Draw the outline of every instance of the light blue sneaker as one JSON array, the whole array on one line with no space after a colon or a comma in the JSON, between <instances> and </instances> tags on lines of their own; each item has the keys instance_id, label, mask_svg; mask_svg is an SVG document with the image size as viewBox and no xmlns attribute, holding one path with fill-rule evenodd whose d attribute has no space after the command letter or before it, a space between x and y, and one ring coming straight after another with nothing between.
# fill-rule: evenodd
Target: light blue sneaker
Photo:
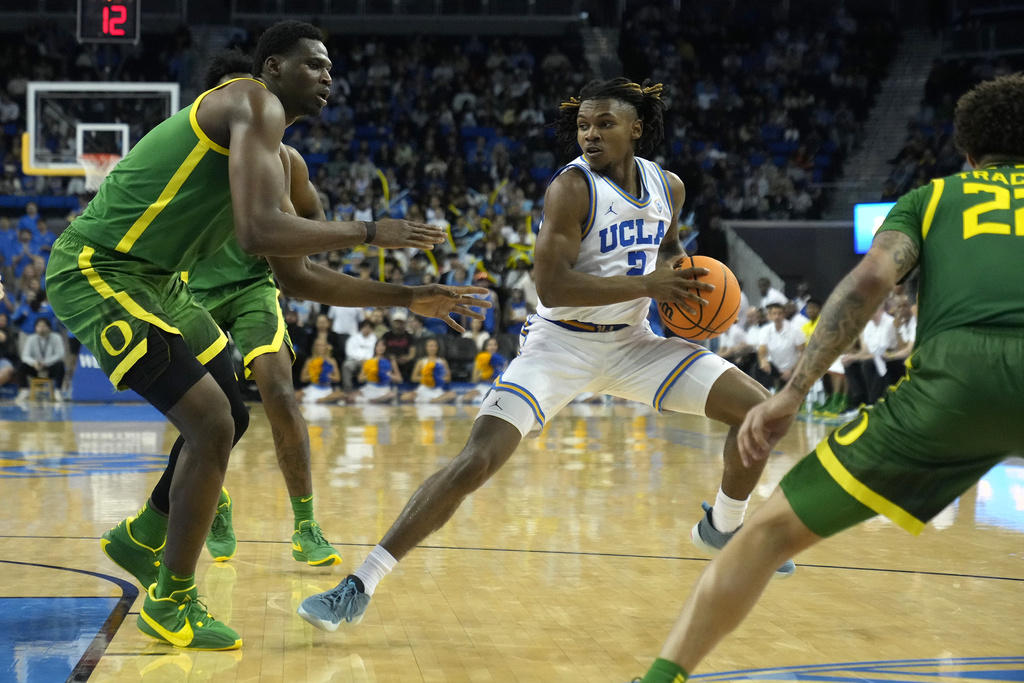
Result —
<instances>
[{"instance_id":1,"label":"light blue sneaker","mask_svg":"<svg viewBox=\"0 0 1024 683\"><path fill-rule=\"evenodd\" d=\"M694 546L703 553L714 556L723 548L736 532L720 532L713 526L711 519L713 507L706 502L702 502L702 508L705 513L704 517L694 526L691 532L691 540ZM796 566L792 560L788 560L775 571L775 578L785 578L791 576L795 573Z\"/></svg>"},{"instance_id":2,"label":"light blue sneaker","mask_svg":"<svg viewBox=\"0 0 1024 683\"><path fill-rule=\"evenodd\" d=\"M350 625L356 625L361 621L372 596L364 592L362 581L354 575L349 575L336 587L328 591L310 596L303 601L297 611L302 618L315 627L324 631L333 632L344 622Z\"/></svg>"}]
</instances>

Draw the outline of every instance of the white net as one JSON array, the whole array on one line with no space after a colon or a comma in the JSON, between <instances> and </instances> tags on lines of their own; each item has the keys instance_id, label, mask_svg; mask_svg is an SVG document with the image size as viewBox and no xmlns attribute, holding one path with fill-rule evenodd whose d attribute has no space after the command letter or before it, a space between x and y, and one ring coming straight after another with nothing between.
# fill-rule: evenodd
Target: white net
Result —
<instances>
[{"instance_id":1,"label":"white net","mask_svg":"<svg viewBox=\"0 0 1024 683\"><path fill-rule=\"evenodd\" d=\"M85 187L87 191L92 192L98 191L103 181L120 160L121 156L117 154L103 153L92 153L79 156L78 160L85 171Z\"/></svg>"}]
</instances>

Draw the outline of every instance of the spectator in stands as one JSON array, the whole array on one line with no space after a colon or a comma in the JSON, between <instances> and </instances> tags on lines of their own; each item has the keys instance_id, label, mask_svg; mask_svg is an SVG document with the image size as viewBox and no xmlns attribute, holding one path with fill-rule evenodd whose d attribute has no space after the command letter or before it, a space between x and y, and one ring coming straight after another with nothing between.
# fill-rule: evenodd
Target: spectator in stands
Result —
<instances>
[{"instance_id":1,"label":"spectator in stands","mask_svg":"<svg viewBox=\"0 0 1024 683\"><path fill-rule=\"evenodd\" d=\"M0 387L7 385L17 379L17 368L21 361L18 350L18 330L10 325L7 314L0 312Z\"/></svg>"},{"instance_id":2,"label":"spectator in stands","mask_svg":"<svg viewBox=\"0 0 1024 683\"><path fill-rule=\"evenodd\" d=\"M478 351L483 351L486 341L492 337L483 327L483 322L475 319L470 319L468 327L461 336L465 338L472 339L477 347Z\"/></svg>"},{"instance_id":3,"label":"spectator in stands","mask_svg":"<svg viewBox=\"0 0 1024 683\"><path fill-rule=\"evenodd\" d=\"M35 239L38 235L38 228L37 224L39 217L38 205L34 202L29 201L25 207L25 213L19 218L18 227L19 231L23 229L29 230L31 237Z\"/></svg>"},{"instance_id":4,"label":"spectator in stands","mask_svg":"<svg viewBox=\"0 0 1024 683\"><path fill-rule=\"evenodd\" d=\"M299 324L297 315L287 302L283 302L282 307L286 325L286 330L292 342L296 357L292 367L293 385L298 388L302 385L301 370L308 356L305 349L311 348L308 330Z\"/></svg>"},{"instance_id":5,"label":"spectator in stands","mask_svg":"<svg viewBox=\"0 0 1024 683\"><path fill-rule=\"evenodd\" d=\"M748 334L737 319L723 334L718 337L719 345L716 354L730 361L746 374L753 376L758 364L757 347L750 343Z\"/></svg>"},{"instance_id":6,"label":"spectator in stands","mask_svg":"<svg viewBox=\"0 0 1024 683\"><path fill-rule=\"evenodd\" d=\"M312 355L304 364L301 373L301 380L309 384L296 392L297 399L300 403L330 404L345 400L346 396L345 392L337 390L333 385L341 379L337 362L332 355L330 346L324 338L314 341Z\"/></svg>"},{"instance_id":7,"label":"spectator in stands","mask_svg":"<svg viewBox=\"0 0 1024 683\"><path fill-rule=\"evenodd\" d=\"M800 312L797 302L793 301L788 301L783 305L784 317L797 329L803 331L806 325L810 322L809 318Z\"/></svg>"},{"instance_id":8,"label":"spectator in stands","mask_svg":"<svg viewBox=\"0 0 1024 683\"><path fill-rule=\"evenodd\" d=\"M767 322L767 318L764 309L756 306L751 306L747 309L746 322L746 331L750 334L761 329Z\"/></svg>"},{"instance_id":9,"label":"spectator in stands","mask_svg":"<svg viewBox=\"0 0 1024 683\"><path fill-rule=\"evenodd\" d=\"M296 314L298 324L304 327L315 322L313 318L313 311L314 303L307 300L299 299L290 299L288 303L289 308Z\"/></svg>"},{"instance_id":10,"label":"spectator in stands","mask_svg":"<svg viewBox=\"0 0 1024 683\"><path fill-rule=\"evenodd\" d=\"M788 300L782 292L772 286L770 281L766 276L758 279L757 284L761 297L760 308L767 310L769 306L773 304L784 305Z\"/></svg>"},{"instance_id":11,"label":"spectator in stands","mask_svg":"<svg viewBox=\"0 0 1024 683\"><path fill-rule=\"evenodd\" d=\"M345 358L342 368L342 386L345 391L351 391L355 388L353 379L361 369L363 363L373 357L378 338L374 331L374 323L370 320L364 320L359 323L358 333L349 337L345 345Z\"/></svg>"},{"instance_id":12,"label":"spectator in stands","mask_svg":"<svg viewBox=\"0 0 1024 683\"><path fill-rule=\"evenodd\" d=\"M474 295L478 298L489 301L492 306L488 309L483 309L486 315L483 326L489 335L493 336L500 332L498 320L501 321L501 310L497 293L494 288L494 284L489 278L487 273L481 272L474 277L474 285L482 287L487 287L489 290L487 295ZM471 319L467 318L463 320L463 328Z\"/></svg>"},{"instance_id":13,"label":"spectator in stands","mask_svg":"<svg viewBox=\"0 0 1024 683\"><path fill-rule=\"evenodd\" d=\"M27 398L29 377L37 377L51 379L53 386L53 395L56 400L61 400L60 390L62 386L65 373L64 359L65 355L65 347L60 335L54 334L50 320L40 317L35 324L34 333L29 335L21 351L21 364L19 368L19 383L22 388L19 398Z\"/></svg>"},{"instance_id":14,"label":"spectator in stands","mask_svg":"<svg viewBox=\"0 0 1024 683\"><path fill-rule=\"evenodd\" d=\"M316 318L311 334L312 340L308 349L312 352L312 346L318 340L322 340L327 342L331 348L333 358L344 358L344 350L339 334L333 331L330 318L325 314L319 314Z\"/></svg>"},{"instance_id":15,"label":"spectator in stands","mask_svg":"<svg viewBox=\"0 0 1024 683\"><path fill-rule=\"evenodd\" d=\"M44 217L40 216L36 223L37 227L37 231L35 247L44 258L48 260L52 245L58 236L50 230L48 222Z\"/></svg>"},{"instance_id":16,"label":"spectator in stands","mask_svg":"<svg viewBox=\"0 0 1024 683\"><path fill-rule=\"evenodd\" d=\"M859 404L872 405L881 397L887 387L896 380L901 372L901 364L897 361L887 361L886 356L897 350L900 346L893 319L881 305L865 326L859 341L859 349L843 357L842 361L845 369L850 401L855 406Z\"/></svg>"},{"instance_id":17,"label":"spectator in stands","mask_svg":"<svg viewBox=\"0 0 1024 683\"><path fill-rule=\"evenodd\" d=\"M788 380L805 345L805 339L802 332L785 319L783 305L773 302L767 306L768 323L761 330L758 342L758 372L753 376L766 388L773 390Z\"/></svg>"},{"instance_id":18,"label":"spectator in stands","mask_svg":"<svg viewBox=\"0 0 1024 683\"><path fill-rule=\"evenodd\" d=\"M400 401L406 403L452 403L456 397L456 393L447 387L452 378L447 360L440 356L440 347L437 338L430 338L425 341L425 356L417 361L409 379L418 386L414 391L406 392L400 396Z\"/></svg>"},{"instance_id":19,"label":"spectator in stands","mask_svg":"<svg viewBox=\"0 0 1024 683\"><path fill-rule=\"evenodd\" d=\"M511 293L510 298L504 308L505 315L503 328L506 333L514 334L518 335L530 314L529 305L527 304L523 290L519 289L513 289Z\"/></svg>"},{"instance_id":20,"label":"spectator in stands","mask_svg":"<svg viewBox=\"0 0 1024 683\"><path fill-rule=\"evenodd\" d=\"M437 336L433 332L426 328L424 324L424 319L417 315L411 315L407 323L407 328L416 343L431 337Z\"/></svg>"},{"instance_id":21,"label":"spectator in stands","mask_svg":"<svg viewBox=\"0 0 1024 683\"><path fill-rule=\"evenodd\" d=\"M5 259L10 264L15 278L20 278L25 267L30 264L34 265L37 273L41 273L45 268L45 261L33 237L33 229L19 225L17 242L13 247Z\"/></svg>"},{"instance_id":22,"label":"spectator in stands","mask_svg":"<svg viewBox=\"0 0 1024 683\"><path fill-rule=\"evenodd\" d=\"M359 324L365 317L365 313L363 309L359 307L338 307L332 306L328 308L327 316L331 319L331 327L333 331L339 335L353 335L358 333Z\"/></svg>"},{"instance_id":23,"label":"spectator in stands","mask_svg":"<svg viewBox=\"0 0 1024 683\"><path fill-rule=\"evenodd\" d=\"M463 395L463 400L468 403L480 403L489 390L496 377L502 373L510 360L500 354L498 342L495 338L489 338L480 352L475 358L471 377L474 388Z\"/></svg>"},{"instance_id":24,"label":"spectator in stands","mask_svg":"<svg viewBox=\"0 0 1024 683\"><path fill-rule=\"evenodd\" d=\"M805 307L808 301L811 297L810 292L810 284L805 280L801 280L796 287L796 296L793 300L797 306L796 310L808 318L812 317L805 311Z\"/></svg>"},{"instance_id":25,"label":"spectator in stands","mask_svg":"<svg viewBox=\"0 0 1024 683\"><path fill-rule=\"evenodd\" d=\"M391 328L386 319L384 309L380 308L375 308L370 311L368 318L373 327L373 333L377 338L384 337L382 336L391 330Z\"/></svg>"},{"instance_id":26,"label":"spectator in stands","mask_svg":"<svg viewBox=\"0 0 1024 683\"><path fill-rule=\"evenodd\" d=\"M895 300L893 306L894 327L896 331L898 343L896 349L886 352L884 357L887 363L905 361L912 353L915 346L917 321L909 299L906 295L899 295Z\"/></svg>"},{"instance_id":27,"label":"spectator in stands","mask_svg":"<svg viewBox=\"0 0 1024 683\"><path fill-rule=\"evenodd\" d=\"M391 329L381 337L387 348L388 355L394 357L398 364L399 370L403 377L408 377L412 371L417 354L416 344L412 334L405 328L408 320L408 314L404 311L399 311L391 316Z\"/></svg>"},{"instance_id":28,"label":"spectator in stands","mask_svg":"<svg viewBox=\"0 0 1024 683\"><path fill-rule=\"evenodd\" d=\"M428 257L422 252L418 252L410 259L408 269L403 278L403 284L410 286L416 286L425 284L425 276L428 272L430 265Z\"/></svg>"},{"instance_id":29,"label":"spectator in stands","mask_svg":"<svg viewBox=\"0 0 1024 683\"><path fill-rule=\"evenodd\" d=\"M373 358L364 361L359 374L359 381L363 383L361 387L348 395L347 402L359 404L365 403L380 404L388 404L396 401L398 396L396 388L402 381L402 376L398 369L397 363L394 358L387 355L387 347L383 340L378 340L375 345Z\"/></svg>"},{"instance_id":30,"label":"spectator in stands","mask_svg":"<svg viewBox=\"0 0 1024 683\"><path fill-rule=\"evenodd\" d=\"M52 330L57 327L57 319L47 298L45 290L41 288L38 278L34 278L27 283L26 288L20 293L18 305L10 317L12 322L26 335L31 334L35 331L37 319L47 319Z\"/></svg>"}]
</instances>

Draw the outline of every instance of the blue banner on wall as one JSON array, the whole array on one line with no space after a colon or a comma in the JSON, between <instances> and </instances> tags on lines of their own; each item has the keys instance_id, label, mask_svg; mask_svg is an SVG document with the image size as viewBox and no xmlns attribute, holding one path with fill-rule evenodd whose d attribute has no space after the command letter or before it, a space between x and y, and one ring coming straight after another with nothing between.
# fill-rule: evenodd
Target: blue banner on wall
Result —
<instances>
[{"instance_id":1,"label":"blue banner on wall","mask_svg":"<svg viewBox=\"0 0 1024 683\"><path fill-rule=\"evenodd\" d=\"M122 402L144 402L144 399L132 390L115 391L111 382L99 365L96 359L84 346L80 352L76 369L72 382L72 401Z\"/></svg>"}]
</instances>

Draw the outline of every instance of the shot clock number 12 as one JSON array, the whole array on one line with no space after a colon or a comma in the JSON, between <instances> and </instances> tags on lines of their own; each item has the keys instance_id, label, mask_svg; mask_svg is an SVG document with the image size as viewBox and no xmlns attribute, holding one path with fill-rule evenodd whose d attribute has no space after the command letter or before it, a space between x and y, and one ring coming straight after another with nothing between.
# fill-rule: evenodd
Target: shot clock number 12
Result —
<instances>
[{"instance_id":1,"label":"shot clock number 12","mask_svg":"<svg viewBox=\"0 0 1024 683\"><path fill-rule=\"evenodd\" d=\"M80 43L91 42L124 43L138 44L140 33L140 25L139 0L78 0L78 39Z\"/></svg>"}]
</instances>

